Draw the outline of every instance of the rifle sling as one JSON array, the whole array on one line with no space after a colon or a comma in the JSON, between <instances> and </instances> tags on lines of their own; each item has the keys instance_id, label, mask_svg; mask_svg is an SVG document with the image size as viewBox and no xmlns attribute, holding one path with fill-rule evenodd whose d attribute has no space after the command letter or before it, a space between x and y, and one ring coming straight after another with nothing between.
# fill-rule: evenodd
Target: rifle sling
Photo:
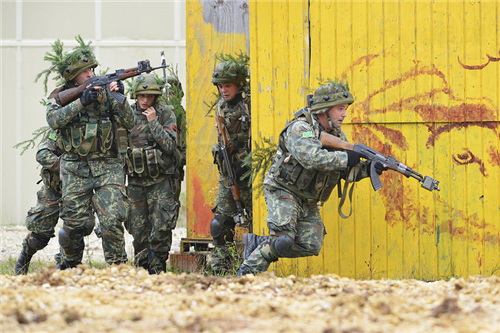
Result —
<instances>
[{"instance_id":1,"label":"rifle sling","mask_svg":"<svg viewBox=\"0 0 500 333\"><path fill-rule=\"evenodd\" d=\"M345 182L344 185L342 192L341 199L339 203L338 210L339 215L344 219L346 219L350 217L352 213L352 197L355 183L359 170L360 169L355 167L350 170L350 173ZM349 183L352 183L349 193L350 210L349 215L346 216L342 211L342 208L344 204L345 200L347 196L347 190L349 186ZM339 185L337 186L340 186L340 180L339 181ZM339 194L340 192L340 187L339 188Z\"/></svg>"}]
</instances>

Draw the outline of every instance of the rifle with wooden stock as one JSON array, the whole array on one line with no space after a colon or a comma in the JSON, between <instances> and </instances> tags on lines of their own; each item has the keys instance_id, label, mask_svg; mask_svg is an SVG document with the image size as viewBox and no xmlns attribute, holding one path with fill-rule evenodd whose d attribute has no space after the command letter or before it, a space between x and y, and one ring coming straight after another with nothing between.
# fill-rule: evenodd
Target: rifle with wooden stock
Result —
<instances>
[{"instance_id":1,"label":"rifle with wooden stock","mask_svg":"<svg viewBox=\"0 0 500 333\"><path fill-rule=\"evenodd\" d=\"M231 159L230 155L235 147L230 144L227 131L225 125L224 118L217 112L215 117L219 134L220 142L220 148L219 152L222 156L223 161L225 168L227 172L227 177L229 185L231 190L232 196L236 204L237 210L237 215L234 216L234 220L238 226L244 226L245 223L248 217L246 210L243 205L239 192L239 188L237 184L237 180L234 169Z\"/></svg>"},{"instance_id":2,"label":"rifle with wooden stock","mask_svg":"<svg viewBox=\"0 0 500 333\"><path fill-rule=\"evenodd\" d=\"M357 143L355 144L344 141L337 137L322 131L320 139L323 147L338 150L350 150L358 153L362 157L370 161L370 177L373 188L376 191L383 187L378 174L375 169L375 164L378 162L388 167L386 168L393 170L402 174L408 178L411 177L416 179L421 183L421 187L431 192L434 190L440 191L439 185L439 181L427 176L424 177L396 159L390 156L386 156L379 152L361 143Z\"/></svg>"},{"instance_id":3,"label":"rifle with wooden stock","mask_svg":"<svg viewBox=\"0 0 500 333\"><path fill-rule=\"evenodd\" d=\"M126 99L126 96L116 91L110 91L109 86L111 82L122 80L137 76L143 73L149 73L154 70L168 67L163 57L161 66L152 68L148 59L138 62L138 66L133 68L116 70L115 73L107 74L90 78L87 82L77 87L64 90L58 93L58 98L61 106L65 106L80 97L83 91L90 85L93 87L104 87L114 99L119 103L123 105Z\"/></svg>"}]
</instances>

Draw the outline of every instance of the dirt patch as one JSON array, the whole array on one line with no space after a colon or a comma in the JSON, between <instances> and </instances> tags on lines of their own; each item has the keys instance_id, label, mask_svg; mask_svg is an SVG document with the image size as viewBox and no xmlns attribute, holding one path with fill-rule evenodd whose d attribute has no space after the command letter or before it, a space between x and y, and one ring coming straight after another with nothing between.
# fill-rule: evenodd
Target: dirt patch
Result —
<instances>
[{"instance_id":1,"label":"dirt patch","mask_svg":"<svg viewBox=\"0 0 500 333\"><path fill-rule=\"evenodd\" d=\"M80 267L71 270L59 271L49 268L24 276L0 276L1 326L3 331L118 332L354 332L498 332L500 328L498 317L500 310L500 280L499 276L462 279L429 283L413 280L383 280L357 281L332 275L307 278L287 277L282 278L267 274L238 278L219 278L190 274L163 274L151 277L145 270L122 265L99 270Z\"/></svg>"}]
</instances>

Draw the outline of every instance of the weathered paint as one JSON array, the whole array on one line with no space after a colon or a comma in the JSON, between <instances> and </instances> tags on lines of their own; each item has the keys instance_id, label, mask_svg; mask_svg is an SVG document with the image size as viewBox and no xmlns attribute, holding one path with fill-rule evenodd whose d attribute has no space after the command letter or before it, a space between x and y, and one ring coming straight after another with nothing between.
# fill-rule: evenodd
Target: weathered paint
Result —
<instances>
[{"instance_id":1,"label":"weathered paint","mask_svg":"<svg viewBox=\"0 0 500 333\"><path fill-rule=\"evenodd\" d=\"M316 257L280 261L271 267L280 275L303 275L333 273L353 278L410 278L435 279L440 277L500 274L500 38L499 33L500 3L493 1L249 1L249 34L219 29L221 25L203 21L203 2L187 1L188 88L187 103L189 123L187 189L189 237L206 237L217 186L216 173L209 150L216 139L212 118L206 118L203 102L214 90L210 80L214 53L250 49L251 60L252 106L252 137L258 142L261 137L276 138L294 112L305 105L305 96L319 86L318 78L346 77L356 99L342 129L352 142L362 142L387 155L391 155L418 172L440 180L441 192L429 192L421 188L416 180L388 171L381 178L384 188L374 193L368 180L356 184L352 216L344 221L337 214L338 200L332 199L321 210L327 231L322 252ZM260 234L268 231L264 219L267 215L264 199L254 194L254 231Z\"/></svg>"},{"instance_id":2,"label":"weathered paint","mask_svg":"<svg viewBox=\"0 0 500 333\"><path fill-rule=\"evenodd\" d=\"M218 173L211 152L211 148L217 141L215 126L215 121L212 115L207 116L208 109L204 102L208 102L213 99L213 94L218 91L210 81L215 63L215 55L221 53L229 53L248 52L249 37L247 29L248 8L236 1L186 1L186 9L187 83L186 104L188 128L187 146L188 145L186 176L186 192L188 237L210 237L209 226L214 214L210 211L214 207L218 185Z\"/></svg>"},{"instance_id":3,"label":"weathered paint","mask_svg":"<svg viewBox=\"0 0 500 333\"><path fill-rule=\"evenodd\" d=\"M477 274L499 274L500 262L500 155L499 151L500 51L499 27L500 4L493 1L470 2L430 1L290 1L250 2L250 23L252 74L253 137L276 137L293 112L305 105L305 94L310 93L318 86L317 77L330 78L346 76L356 99L343 128L351 142L362 142L385 154L393 156L420 173L440 180L441 192L430 193L419 186L418 182L393 172L387 172L382 176L383 188L374 193L368 180L356 185L353 216L346 220L339 219L337 211L337 200L333 199L322 208L322 215L328 232L322 253L317 257L281 261L273 266L278 274L299 274L334 273L355 278L412 277L426 279ZM265 204L260 197L255 199L255 230L267 230L264 220L266 216Z\"/></svg>"}]
</instances>

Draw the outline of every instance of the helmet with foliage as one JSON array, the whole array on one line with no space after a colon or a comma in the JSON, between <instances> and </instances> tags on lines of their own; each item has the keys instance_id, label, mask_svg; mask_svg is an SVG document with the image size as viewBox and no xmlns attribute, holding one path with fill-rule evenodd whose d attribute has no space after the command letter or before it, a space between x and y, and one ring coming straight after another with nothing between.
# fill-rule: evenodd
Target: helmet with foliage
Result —
<instances>
[{"instance_id":1,"label":"helmet with foliage","mask_svg":"<svg viewBox=\"0 0 500 333\"><path fill-rule=\"evenodd\" d=\"M354 101L353 95L350 93L349 88L347 82L344 83L342 80L338 81L333 81L329 80L327 84L323 85L316 90L310 102L312 114L316 114L326 112L332 107L337 105L344 104L352 104Z\"/></svg>"},{"instance_id":2,"label":"helmet with foliage","mask_svg":"<svg viewBox=\"0 0 500 333\"><path fill-rule=\"evenodd\" d=\"M220 54L216 56L216 61L220 61L215 67L212 76L211 82L215 85L219 83L236 83L239 87L243 87L247 85L247 80L249 76L248 70L249 64L249 56L241 51L240 53L235 56L228 54Z\"/></svg>"},{"instance_id":3,"label":"helmet with foliage","mask_svg":"<svg viewBox=\"0 0 500 333\"><path fill-rule=\"evenodd\" d=\"M163 84L162 80L157 78L155 75L149 74L141 74L134 79L130 92L131 94L131 98L136 99L138 94L151 95L162 95L163 91Z\"/></svg>"},{"instance_id":4,"label":"helmet with foliage","mask_svg":"<svg viewBox=\"0 0 500 333\"><path fill-rule=\"evenodd\" d=\"M171 93L181 95L178 97L182 97L185 95L184 94L181 82L179 81L178 77L174 76L167 76L166 78L168 91Z\"/></svg>"},{"instance_id":5,"label":"helmet with foliage","mask_svg":"<svg viewBox=\"0 0 500 333\"><path fill-rule=\"evenodd\" d=\"M48 77L52 74L56 74L53 79L57 81L57 85L67 83L73 80L81 73L89 68L94 68L99 65L94 54L93 49L90 45L91 41L87 44L83 41L82 37L79 35L74 37L78 44L70 53L63 52L63 48L64 44L58 38L52 46L53 53L46 52L44 60L51 62L51 66L47 69L37 74L35 81L36 83L41 76L44 76L44 88L46 94L47 88Z\"/></svg>"}]
</instances>

